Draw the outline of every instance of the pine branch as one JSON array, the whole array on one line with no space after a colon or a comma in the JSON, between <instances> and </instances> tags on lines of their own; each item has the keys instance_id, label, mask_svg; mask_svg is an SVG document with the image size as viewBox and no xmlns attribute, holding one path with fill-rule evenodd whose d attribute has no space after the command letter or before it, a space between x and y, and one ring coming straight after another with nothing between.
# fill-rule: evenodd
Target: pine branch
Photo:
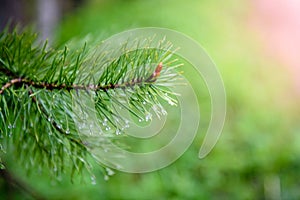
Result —
<instances>
[{"instance_id":1,"label":"pine branch","mask_svg":"<svg viewBox=\"0 0 300 200\"><path fill-rule=\"evenodd\" d=\"M127 87L132 87L136 85L147 84L151 84L156 81L159 75L162 68L162 63L158 63L157 67L153 73L145 80L142 79L144 78L137 78L135 81L134 79L130 82L126 82L119 84L111 84L100 86L102 85L78 85L74 84L72 85L60 84L58 85L53 83L37 82L32 81L25 78L15 78L6 83L2 87L0 91L0 95L1 94L7 89L12 86L21 87L22 85L31 86L35 88L44 88L48 90L56 90L54 89L63 90L68 90L66 91L75 90L79 90L96 91L101 90L105 91L111 89L118 89L116 88L124 89ZM13 76L13 73L5 69L1 69L8 76Z\"/></svg>"},{"instance_id":2,"label":"pine branch","mask_svg":"<svg viewBox=\"0 0 300 200\"><path fill-rule=\"evenodd\" d=\"M121 107L140 119L150 117L146 115L153 106L162 108L161 103L161 98L171 104L176 104L176 100L171 96L175 95L167 89L169 85L175 85L178 81L178 74L174 69L181 65L176 64L176 60L170 60L173 54L171 44L162 40L157 48L146 48L147 40L142 47L134 50L126 49L125 53L107 61L107 54L114 54L114 52L107 52L99 46L94 47L86 45L76 50L71 50L67 47L57 50L47 47L47 41L43 44L37 44L36 35L27 30L21 31L16 30L11 33L4 31L0 35L0 125L1 149L18 157L27 169L34 167L41 169L48 168L55 178L65 172L71 167L71 175L76 172L81 173L83 168L90 170L92 165L87 157L91 156L86 146L96 145L105 147L112 137L116 137L120 132L124 132L127 125L127 119L120 115L116 107ZM75 112L72 106L75 100L80 99L79 91L94 94L95 109L98 122L104 130L110 130L110 133L103 134L100 139L95 138L95 144L88 144L80 133L74 120ZM165 114L156 109L157 115ZM88 108L81 104L83 111ZM117 134L112 136L113 131Z\"/></svg>"}]
</instances>

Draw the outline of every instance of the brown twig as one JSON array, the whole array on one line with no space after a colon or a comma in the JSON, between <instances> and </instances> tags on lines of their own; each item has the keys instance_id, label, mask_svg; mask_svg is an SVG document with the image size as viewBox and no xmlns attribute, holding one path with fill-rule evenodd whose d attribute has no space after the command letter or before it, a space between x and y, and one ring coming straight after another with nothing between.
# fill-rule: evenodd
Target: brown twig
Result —
<instances>
[{"instance_id":1,"label":"brown twig","mask_svg":"<svg viewBox=\"0 0 300 200\"><path fill-rule=\"evenodd\" d=\"M48 90L53 90L57 89L59 90L64 89L68 91L75 89L76 90L88 90L97 91L101 90L105 91L110 89L121 88L123 89L127 87L131 87L135 85L139 85L143 83L151 83L155 82L158 77L159 76L162 69L162 63L159 63L154 72L147 78L145 80L141 79L134 79L130 82L120 83L122 84L117 84L97 85L89 84L91 85L78 85L74 84L70 85L63 84L59 84L40 82L35 82L31 80L29 80L25 78L15 78L6 83L2 88L1 87L0 94L1 94L7 89L13 86L22 85L26 84L24 85L31 86L37 88L45 88Z\"/></svg>"},{"instance_id":2,"label":"brown twig","mask_svg":"<svg viewBox=\"0 0 300 200\"><path fill-rule=\"evenodd\" d=\"M30 86L36 88L45 88L48 90L56 90L54 89L60 90L64 89L68 91L75 89L76 90L85 90L90 91L88 90L97 91L101 90L105 91L110 89L121 88L123 89L127 87L131 87L135 85L139 85L143 83L152 83L156 81L159 76L163 66L162 63L159 63L156 68L154 72L147 78L145 80L141 79L134 79L130 82L127 82L119 84L111 84L100 86L102 85L78 85L74 84L70 85L62 84L58 85L53 83L37 82L32 81L25 78L15 78L11 80L2 86L0 90L0 95L4 93L4 91L13 86L20 86L25 85L28 90L32 100L33 101L35 102L47 119L49 117L48 114L43 106L41 105L33 94L33 92L30 87ZM64 134L65 132L58 126L57 122L53 120L52 123L53 126L59 133ZM72 138L70 138L70 140L80 145L80 146L84 146L81 142ZM10 76L13 74L6 70L4 73Z\"/></svg>"}]
</instances>

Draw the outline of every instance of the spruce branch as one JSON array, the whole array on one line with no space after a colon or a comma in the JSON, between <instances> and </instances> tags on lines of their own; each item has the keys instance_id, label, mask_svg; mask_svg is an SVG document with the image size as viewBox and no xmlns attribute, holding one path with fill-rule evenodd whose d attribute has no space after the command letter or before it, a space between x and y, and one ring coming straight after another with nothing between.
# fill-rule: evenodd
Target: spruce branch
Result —
<instances>
[{"instance_id":1,"label":"spruce branch","mask_svg":"<svg viewBox=\"0 0 300 200\"><path fill-rule=\"evenodd\" d=\"M152 107L158 116L166 113L161 104L161 99L172 105L176 104L175 94L167 88L178 83L179 77L175 69L180 66L176 59L171 59L174 53L172 44L162 39L156 48L146 48L152 39L136 41L140 48L132 50L126 43L122 47L125 53L118 55L117 53L120 49L107 50L105 46L91 46L86 43L80 48L74 48L70 49L66 46L58 50L48 47L47 42L41 43L36 42L36 35L27 30L15 30L11 33L6 30L0 34L0 142L3 153L3 158L10 153L17 156L26 169L35 168L42 170L48 169L54 177L59 177L61 173L68 171L73 175L77 172L81 173L84 168L91 172L92 165L90 161L93 156L88 150L94 146L109 147L108 143L125 130L128 125L128 120L120 114L119 109L126 110L139 119L150 120L149 111ZM80 134L80 127L75 119L79 114L73 109L74 103L78 104L83 113L90 108L80 101L81 95L85 93L93 99L97 118L96 123L100 124L101 129L100 136L94 136L96 140L92 143ZM80 126L84 126L84 118Z\"/></svg>"}]
</instances>

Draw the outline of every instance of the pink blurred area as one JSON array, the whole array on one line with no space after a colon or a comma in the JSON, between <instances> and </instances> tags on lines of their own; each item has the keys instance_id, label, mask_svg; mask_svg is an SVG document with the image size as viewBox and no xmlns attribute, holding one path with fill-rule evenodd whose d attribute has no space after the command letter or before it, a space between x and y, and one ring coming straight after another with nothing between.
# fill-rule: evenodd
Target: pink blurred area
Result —
<instances>
[{"instance_id":1,"label":"pink blurred area","mask_svg":"<svg viewBox=\"0 0 300 200\"><path fill-rule=\"evenodd\" d=\"M271 57L282 63L292 74L297 91L300 93L300 0L254 0L252 3L254 9L253 10L252 17L253 21L252 22L257 30L262 39L262 47L269 53Z\"/></svg>"}]
</instances>

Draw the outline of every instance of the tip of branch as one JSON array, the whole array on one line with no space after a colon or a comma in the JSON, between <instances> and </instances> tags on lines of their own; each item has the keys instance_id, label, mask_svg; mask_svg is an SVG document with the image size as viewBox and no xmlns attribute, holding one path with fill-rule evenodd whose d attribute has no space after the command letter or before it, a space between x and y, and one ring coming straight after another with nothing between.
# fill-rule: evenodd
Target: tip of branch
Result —
<instances>
[{"instance_id":1,"label":"tip of branch","mask_svg":"<svg viewBox=\"0 0 300 200\"><path fill-rule=\"evenodd\" d=\"M160 62L157 66L154 73L153 74L153 78L157 78L159 76L163 66L162 62Z\"/></svg>"}]
</instances>

